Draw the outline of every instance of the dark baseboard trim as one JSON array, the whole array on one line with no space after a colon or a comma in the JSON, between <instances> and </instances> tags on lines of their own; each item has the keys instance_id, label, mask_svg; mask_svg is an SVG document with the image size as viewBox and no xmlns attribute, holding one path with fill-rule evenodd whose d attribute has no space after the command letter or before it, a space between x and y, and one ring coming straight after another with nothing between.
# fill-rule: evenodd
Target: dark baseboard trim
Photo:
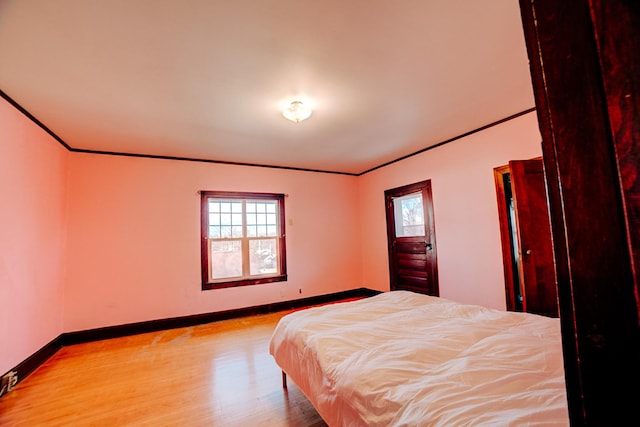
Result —
<instances>
[{"instance_id":1,"label":"dark baseboard trim","mask_svg":"<svg viewBox=\"0 0 640 427\"><path fill-rule=\"evenodd\" d=\"M59 350L62 348L60 336L57 337L13 368L2 375L2 377L13 371L17 377L17 381L16 384L26 377L51 357ZM5 394L0 394L0 396L6 394L6 389L1 391Z\"/></svg>"},{"instance_id":2,"label":"dark baseboard trim","mask_svg":"<svg viewBox=\"0 0 640 427\"><path fill-rule=\"evenodd\" d=\"M354 297L365 297L374 295L380 292L364 288L360 288L341 292L293 300L237 309L192 315L148 321L67 333L63 333L60 337L63 346L89 342L138 334L198 325L223 320L268 313L326 303Z\"/></svg>"},{"instance_id":3,"label":"dark baseboard trim","mask_svg":"<svg viewBox=\"0 0 640 427\"><path fill-rule=\"evenodd\" d=\"M4 374L15 371L19 382L44 363L59 350L65 346L127 336L143 333L193 326L218 321L261 314L266 314L284 310L301 308L353 298L374 296L382 292L364 288L360 288L341 292L245 308L148 321L67 333L63 333L12 369Z\"/></svg>"}]
</instances>

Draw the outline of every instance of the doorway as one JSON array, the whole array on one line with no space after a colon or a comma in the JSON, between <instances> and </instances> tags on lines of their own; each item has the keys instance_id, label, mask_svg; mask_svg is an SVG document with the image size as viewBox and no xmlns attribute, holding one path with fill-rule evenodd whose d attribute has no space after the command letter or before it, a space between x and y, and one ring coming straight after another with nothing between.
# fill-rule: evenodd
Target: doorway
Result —
<instances>
[{"instance_id":1,"label":"doorway","mask_svg":"<svg viewBox=\"0 0 640 427\"><path fill-rule=\"evenodd\" d=\"M392 189L385 190L385 200L390 274L390 290L407 290L434 296L439 296L433 205L430 180L420 182Z\"/></svg>"},{"instance_id":2,"label":"doorway","mask_svg":"<svg viewBox=\"0 0 640 427\"><path fill-rule=\"evenodd\" d=\"M499 215L505 279L505 289L507 310L528 312L555 317L559 316L550 223L542 158L527 160L510 161L508 165L502 166L494 169Z\"/></svg>"}]
</instances>

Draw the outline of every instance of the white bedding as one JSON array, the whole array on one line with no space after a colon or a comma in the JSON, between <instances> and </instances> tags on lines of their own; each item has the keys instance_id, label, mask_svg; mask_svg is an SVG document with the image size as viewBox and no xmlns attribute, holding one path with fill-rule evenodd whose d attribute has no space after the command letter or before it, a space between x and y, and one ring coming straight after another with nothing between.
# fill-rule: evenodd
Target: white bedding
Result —
<instances>
[{"instance_id":1,"label":"white bedding","mask_svg":"<svg viewBox=\"0 0 640 427\"><path fill-rule=\"evenodd\" d=\"M270 353L281 368L299 387L330 426L562 426L569 425L565 388L559 320L531 314L494 310L405 291L393 291L360 300L315 307L291 313L282 318L275 329L270 342Z\"/></svg>"}]
</instances>

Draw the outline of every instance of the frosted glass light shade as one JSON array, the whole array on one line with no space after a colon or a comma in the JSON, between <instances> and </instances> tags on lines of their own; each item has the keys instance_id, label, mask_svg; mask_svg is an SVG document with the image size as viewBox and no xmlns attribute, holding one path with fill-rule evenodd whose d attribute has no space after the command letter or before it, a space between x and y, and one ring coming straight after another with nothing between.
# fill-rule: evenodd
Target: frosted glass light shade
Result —
<instances>
[{"instance_id":1,"label":"frosted glass light shade","mask_svg":"<svg viewBox=\"0 0 640 427\"><path fill-rule=\"evenodd\" d=\"M283 116L289 120L298 123L310 117L313 111L308 107L304 105L302 101L292 101L288 107L283 111Z\"/></svg>"}]
</instances>

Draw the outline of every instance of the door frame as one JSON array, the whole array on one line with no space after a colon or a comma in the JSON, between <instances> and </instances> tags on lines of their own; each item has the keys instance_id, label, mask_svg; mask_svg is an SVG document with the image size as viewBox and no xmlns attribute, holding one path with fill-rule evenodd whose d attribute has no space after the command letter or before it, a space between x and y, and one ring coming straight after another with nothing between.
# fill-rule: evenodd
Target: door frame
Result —
<instances>
[{"instance_id":1,"label":"door frame","mask_svg":"<svg viewBox=\"0 0 640 427\"><path fill-rule=\"evenodd\" d=\"M385 208L387 227L388 257L390 285L390 290L397 290L395 264L393 260L394 255L395 227L393 204L393 198L402 196L418 192L422 192L423 209L423 213L425 221L425 239L430 238L431 249L427 251L428 257L431 261L429 275L432 279L429 295L435 296L439 296L439 287L437 261L437 249L435 231L435 226L433 208L433 201L431 187L431 179L418 182L386 190L385 191Z\"/></svg>"},{"instance_id":2,"label":"door frame","mask_svg":"<svg viewBox=\"0 0 640 427\"><path fill-rule=\"evenodd\" d=\"M508 213L508 206L504 182L505 176L510 174L510 169L509 164L494 168L494 177L496 189L500 233L503 262L503 268L505 281L506 307L508 311L517 311L518 306L516 300L515 287L521 285L516 282L517 267L514 263L513 258L513 245L511 228Z\"/></svg>"}]
</instances>

